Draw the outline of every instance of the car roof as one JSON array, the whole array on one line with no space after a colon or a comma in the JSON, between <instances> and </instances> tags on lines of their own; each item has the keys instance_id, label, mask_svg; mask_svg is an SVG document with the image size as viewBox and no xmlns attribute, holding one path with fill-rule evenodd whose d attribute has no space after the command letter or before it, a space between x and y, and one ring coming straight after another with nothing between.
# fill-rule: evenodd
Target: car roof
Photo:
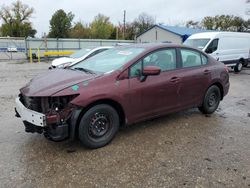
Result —
<instances>
[{"instance_id":1,"label":"car roof","mask_svg":"<svg viewBox=\"0 0 250 188\"><path fill-rule=\"evenodd\" d=\"M202 32L204 33L199 33L191 35L189 38L189 39L193 39L208 38L210 39L221 36L239 37L250 37L250 34L249 33L237 32Z\"/></svg>"},{"instance_id":2,"label":"car roof","mask_svg":"<svg viewBox=\"0 0 250 188\"><path fill-rule=\"evenodd\" d=\"M134 47L135 48L143 48L147 50L161 48L168 47L172 47L174 48L179 47L183 47L183 45L176 44L162 43L134 43L136 44L132 44L124 46L119 46L116 48L120 48L122 49Z\"/></svg>"},{"instance_id":3,"label":"car roof","mask_svg":"<svg viewBox=\"0 0 250 188\"><path fill-rule=\"evenodd\" d=\"M115 46L99 46L97 47L93 47L92 50L105 49L115 48L113 47Z\"/></svg>"}]
</instances>

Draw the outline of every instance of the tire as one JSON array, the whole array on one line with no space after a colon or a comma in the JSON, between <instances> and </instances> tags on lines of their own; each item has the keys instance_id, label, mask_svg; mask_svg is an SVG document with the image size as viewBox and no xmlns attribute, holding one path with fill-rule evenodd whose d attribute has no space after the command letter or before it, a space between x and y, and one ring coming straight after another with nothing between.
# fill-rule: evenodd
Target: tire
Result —
<instances>
[{"instance_id":1,"label":"tire","mask_svg":"<svg viewBox=\"0 0 250 188\"><path fill-rule=\"evenodd\" d=\"M211 114L218 108L221 98L221 93L219 88L215 85L214 85L210 87L209 88L207 91L203 100L202 106L200 107L199 108L200 111L205 114Z\"/></svg>"},{"instance_id":2,"label":"tire","mask_svg":"<svg viewBox=\"0 0 250 188\"><path fill-rule=\"evenodd\" d=\"M80 140L83 145L89 148L94 149L102 147L106 145L113 139L119 128L119 116L117 112L114 108L109 105L104 104L100 104L92 107L85 113L81 119L79 126L79 131L78 135Z\"/></svg>"},{"instance_id":3,"label":"tire","mask_svg":"<svg viewBox=\"0 0 250 188\"><path fill-rule=\"evenodd\" d=\"M243 65L241 61L237 63L234 67L234 71L236 72L240 72L242 69Z\"/></svg>"}]
</instances>

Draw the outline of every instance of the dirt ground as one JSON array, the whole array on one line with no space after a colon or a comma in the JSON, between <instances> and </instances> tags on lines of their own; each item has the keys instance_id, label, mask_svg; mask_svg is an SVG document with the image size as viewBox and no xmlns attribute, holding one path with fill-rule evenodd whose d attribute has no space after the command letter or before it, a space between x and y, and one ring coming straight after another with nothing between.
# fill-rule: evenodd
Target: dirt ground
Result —
<instances>
[{"instance_id":1,"label":"dirt ground","mask_svg":"<svg viewBox=\"0 0 250 188\"><path fill-rule=\"evenodd\" d=\"M77 141L73 143L65 142L56 143L46 140L42 135L25 133L22 121L14 116L15 97L19 94L19 88L23 86L34 76L47 70L49 63L27 63L21 64L0 62L0 183L0 187L87 187L241 187L250 187L250 69L245 69L239 74L230 73L231 88L229 94L221 103L218 110L211 116L202 115L197 109L193 109L173 114L157 119L145 122L121 129L110 145L93 151L83 147Z\"/></svg>"}]
</instances>

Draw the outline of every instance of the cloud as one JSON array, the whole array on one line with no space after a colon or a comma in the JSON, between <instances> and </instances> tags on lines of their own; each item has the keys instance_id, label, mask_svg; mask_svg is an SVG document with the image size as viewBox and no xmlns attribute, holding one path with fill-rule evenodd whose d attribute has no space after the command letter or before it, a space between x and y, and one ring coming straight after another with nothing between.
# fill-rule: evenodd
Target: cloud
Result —
<instances>
[{"instance_id":1,"label":"cloud","mask_svg":"<svg viewBox=\"0 0 250 188\"><path fill-rule=\"evenodd\" d=\"M73 12L75 15L75 22L80 20L86 23L91 22L98 13L106 14L105 15L110 17L111 21L115 24L123 21L123 10L126 10L127 14L126 21L133 21L141 12L145 12L156 18L157 23L164 23L173 25L184 22L191 19L199 21L206 16L212 16L220 14L231 14L247 18L245 14L246 7L245 0L212 0L208 1L196 0L190 0L186 1L182 0L174 0L176 1L168 0L123 0L125 1L109 0L102 1L100 0L83 1L75 0L62 0L58 1L48 0L22 0L23 3L27 4L35 9L35 14L31 20L34 26L38 31L37 35L41 36L43 32L49 33L49 21L54 12L59 9L63 9L67 12ZM10 5L15 0L6 0L0 5Z\"/></svg>"}]
</instances>

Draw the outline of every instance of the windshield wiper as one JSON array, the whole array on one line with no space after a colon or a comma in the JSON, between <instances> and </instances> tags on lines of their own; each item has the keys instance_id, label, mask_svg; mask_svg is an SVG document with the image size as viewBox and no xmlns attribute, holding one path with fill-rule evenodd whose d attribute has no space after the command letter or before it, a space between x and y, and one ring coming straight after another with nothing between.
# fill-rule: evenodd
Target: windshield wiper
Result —
<instances>
[{"instance_id":1,"label":"windshield wiper","mask_svg":"<svg viewBox=\"0 0 250 188\"><path fill-rule=\"evenodd\" d=\"M95 74L94 71L92 71L88 69L80 67L76 67L73 69L78 70L91 74Z\"/></svg>"}]
</instances>

